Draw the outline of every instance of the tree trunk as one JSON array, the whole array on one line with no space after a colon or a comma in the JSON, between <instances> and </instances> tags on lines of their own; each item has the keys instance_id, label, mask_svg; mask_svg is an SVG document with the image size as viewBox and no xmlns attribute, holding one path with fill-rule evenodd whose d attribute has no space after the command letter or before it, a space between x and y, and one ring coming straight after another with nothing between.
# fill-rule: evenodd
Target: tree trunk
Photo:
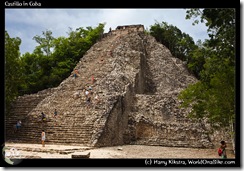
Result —
<instances>
[{"instance_id":1,"label":"tree trunk","mask_svg":"<svg viewBox=\"0 0 244 171\"><path fill-rule=\"evenodd\" d=\"M234 155L235 153L235 139L236 141L235 136L235 128L234 124L235 124L231 118L230 127L230 132L232 144Z\"/></svg>"}]
</instances>

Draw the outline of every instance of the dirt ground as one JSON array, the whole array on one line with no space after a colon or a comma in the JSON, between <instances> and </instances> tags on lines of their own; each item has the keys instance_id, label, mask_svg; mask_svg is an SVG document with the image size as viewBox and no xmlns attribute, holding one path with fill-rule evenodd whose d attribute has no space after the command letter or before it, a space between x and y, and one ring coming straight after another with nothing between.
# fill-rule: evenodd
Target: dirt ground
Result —
<instances>
[{"instance_id":1,"label":"dirt ground","mask_svg":"<svg viewBox=\"0 0 244 171\"><path fill-rule=\"evenodd\" d=\"M158 146L132 145L128 145L108 147L96 148L77 146L59 145L47 144L43 148L41 144L27 144L5 143L6 154L9 156L14 156L17 158L71 158L72 155L77 154L88 154L90 151L90 158L129 158L133 159L140 158L220 158L217 153L217 149L209 149L187 148L166 147ZM236 158L231 150L227 148L227 158Z\"/></svg>"}]
</instances>

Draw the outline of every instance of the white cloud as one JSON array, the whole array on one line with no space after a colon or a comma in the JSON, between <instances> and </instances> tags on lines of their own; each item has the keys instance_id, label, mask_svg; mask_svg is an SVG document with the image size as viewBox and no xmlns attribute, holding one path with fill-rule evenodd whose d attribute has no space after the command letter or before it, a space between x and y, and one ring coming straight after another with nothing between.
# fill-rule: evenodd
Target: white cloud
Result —
<instances>
[{"instance_id":1,"label":"white cloud","mask_svg":"<svg viewBox=\"0 0 244 171\"><path fill-rule=\"evenodd\" d=\"M197 25L193 26L192 24L193 20L186 20L185 18L186 14L186 10L182 9L121 9L111 10L105 9L107 10L103 10L103 12L100 17L104 19L104 21L107 21L107 26L106 24L105 30L108 31L109 27L115 28L119 25L140 24L144 24L145 28L149 28L150 26L155 24L156 21L160 23L163 21L178 27L180 30L188 34L193 37L196 42L198 39L202 39L208 38L207 33L207 29L204 23L200 23Z\"/></svg>"},{"instance_id":2,"label":"white cloud","mask_svg":"<svg viewBox=\"0 0 244 171\"><path fill-rule=\"evenodd\" d=\"M199 24L195 26L191 26L193 21L189 20L185 20L186 13L184 9L119 9L114 9L5 9L5 26L11 37L20 37L22 41L21 47L21 52L24 53L28 51L32 52L36 44L32 38L36 35L41 35L43 30L44 31L47 29L52 31L54 37L67 36L68 28L70 27L74 29L81 27L85 27L89 26L96 27L100 23L106 22L105 28L105 32L108 32L109 28L115 29L119 25L142 24L148 29L151 25L155 24L155 21L161 22L164 21L177 27L182 31L190 35L195 40L207 38L207 29L204 24Z\"/></svg>"}]
</instances>

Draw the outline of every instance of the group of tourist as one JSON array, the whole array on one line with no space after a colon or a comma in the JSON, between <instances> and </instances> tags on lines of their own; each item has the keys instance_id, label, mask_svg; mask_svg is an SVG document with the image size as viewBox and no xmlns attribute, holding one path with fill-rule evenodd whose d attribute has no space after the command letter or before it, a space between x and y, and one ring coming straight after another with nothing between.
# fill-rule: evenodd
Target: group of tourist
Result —
<instances>
[{"instance_id":1,"label":"group of tourist","mask_svg":"<svg viewBox=\"0 0 244 171\"><path fill-rule=\"evenodd\" d=\"M91 107L92 104L96 104L100 103L99 102L98 94L95 92L93 92L93 90L91 86L87 86L87 87L83 89L86 100L86 107L87 109ZM94 103L93 102L94 100Z\"/></svg>"},{"instance_id":2,"label":"group of tourist","mask_svg":"<svg viewBox=\"0 0 244 171\"><path fill-rule=\"evenodd\" d=\"M91 77L91 84L90 86L86 86L83 90L83 92L85 96L86 108L88 109L90 108L92 104L96 104L99 102L98 94L95 91L94 93L91 85L93 85L96 80L95 79L93 74ZM78 76L80 76L77 67L72 73L72 78L73 76L75 80ZM79 91L78 93L77 91L74 95L75 98L78 98L80 95ZM94 103L93 102L94 99Z\"/></svg>"},{"instance_id":3,"label":"group of tourist","mask_svg":"<svg viewBox=\"0 0 244 171\"><path fill-rule=\"evenodd\" d=\"M43 113L45 112L41 112L41 121L46 121L47 117L45 116L47 115ZM55 108L53 115L54 113L53 117L56 118L58 114L56 109Z\"/></svg>"}]
</instances>

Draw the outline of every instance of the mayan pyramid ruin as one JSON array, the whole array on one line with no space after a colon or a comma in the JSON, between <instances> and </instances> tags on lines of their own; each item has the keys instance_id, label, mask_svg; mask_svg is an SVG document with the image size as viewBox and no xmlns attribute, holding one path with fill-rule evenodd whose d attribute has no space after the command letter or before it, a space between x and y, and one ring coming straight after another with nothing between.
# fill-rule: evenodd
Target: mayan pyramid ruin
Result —
<instances>
[{"instance_id":1,"label":"mayan pyramid ruin","mask_svg":"<svg viewBox=\"0 0 244 171\"><path fill-rule=\"evenodd\" d=\"M190 109L179 108L180 102L177 97L181 90L185 89L190 84L194 83L198 80L189 73L183 61L172 56L171 52L163 45L157 42L155 38L145 33L143 25L130 25L128 26L120 26L108 33L104 34L102 39L92 46L80 60L75 68L78 69L79 75L76 79L71 75L60 83L58 87L47 89L34 94L20 96L13 105L12 114L5 119L6 137L6 141L15 141L27 143L40 143L40 134L43 128L46 133L46 144L76 144L94 147L111 146L128 144L147 145L156 145L172 147L212 148L213 144L210 139L207 130L202 122L195 122L186 117ZM92 96L92 106L87 109L86 98L83 89L91 86L93 92L98 94L99 102L96 104ZM19 118L22 122L22 126L21 131L16 134L12 133L12 127ZM44 123L40 121L41 111L47 115L47 119ZM58 117L54 118L53 113L56 108L58 112ZM96 81L92 82L91 77Z\"/></svg>"}]
</instances>

